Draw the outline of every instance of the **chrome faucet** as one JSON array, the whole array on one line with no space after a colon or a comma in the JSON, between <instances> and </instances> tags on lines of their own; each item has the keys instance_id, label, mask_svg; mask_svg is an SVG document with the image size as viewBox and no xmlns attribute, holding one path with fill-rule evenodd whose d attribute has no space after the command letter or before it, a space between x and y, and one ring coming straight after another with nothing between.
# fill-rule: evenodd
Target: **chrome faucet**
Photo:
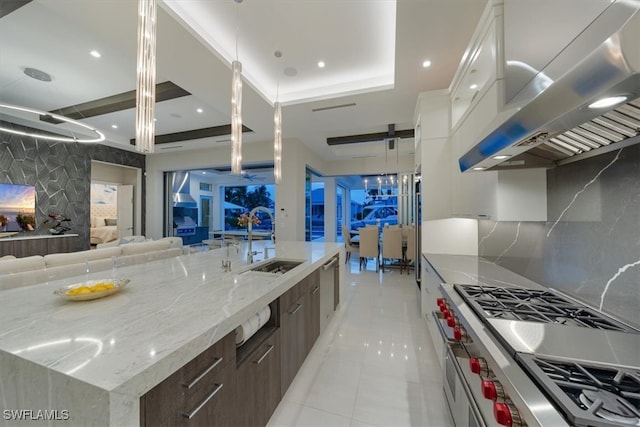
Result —
<instances>
[{"instance_id":1,"label":"chrome faucet","mask_svg":"<svg viewBox=\"0 0 640 427\"><path fill-rule=\"evenodd\" d=\"M248 252L247 257L248 263L253 263L253 256L257 254L257 251L254 252L252 249L252 221L251 219L257 211L261 211L265 212L270 216L272 228L271 233L271 240L274 241L275 237L275 221L273 216L269 209L265 207L261 206L257 206L251 210L249 214L248 229Z\"/></svg>"}]
</instances>

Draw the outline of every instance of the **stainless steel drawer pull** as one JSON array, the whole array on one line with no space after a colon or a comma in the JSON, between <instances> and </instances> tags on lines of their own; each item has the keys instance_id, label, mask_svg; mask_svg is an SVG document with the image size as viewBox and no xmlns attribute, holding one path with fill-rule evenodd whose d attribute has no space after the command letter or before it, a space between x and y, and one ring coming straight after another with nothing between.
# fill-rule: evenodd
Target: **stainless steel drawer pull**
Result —
<instances>
[{"instance_id":1,"label":"stainless steel drawer pull","mask_svg":"<svg viewBox=\"0 0 640 427\"><path fill-rule=\"evenodd\" d=\"M296 307L288 312L289 315L293 315L295 314L301 309L302 305L303 304L296 304Z\"/></svg>"},{"instance_id":2,"label":"stainless steel drawer pull","mask_svg":"<svg viewBox=\"0 0 640 427\"><path fill-rule=\"evenodd\" d=\"M184 388L190 389L196 385L196 384L208 374L218 365L222 362L223 358L224 357L218 357L211 366L210 366L194 379L188 383L184 383L182 384Z\"/></svg>"},{"instance_id":3,"label":"stainless steel drawer pull","mask_svg":"<svg viewBox=\"0 0 640 427\"><path fill-rule=\"evenodd\" d=\"M334 257L333 259L322 267L325 271L329 269L338 261L338 257Z\"/></svg>"},{"instance_id":4,"label":"stainless steel drawer pull","mask_svg":"<svg viewBox=\"0 0 640 427\"><path fill-rule=\"evenodd\" d=\"M216 384L214 389L191 411L188 413L182 413L183 417L184 417L190 420L222 389L224 383L219 383L221 384Z\"/></svg>"},{"instance_id":5,"label":"stainless steel drawer pull","mask_svg":"<svg viewBox=\"0 0 640 427\"><path fill-rule=\"evenodd\" d=\"M269 353L273 350L274 346L272 345L268 345L268 348L266 352L256 361L254 361L254 363L259 364L266 358Z\"/></svg>"},{"instance_id":6,"label":"stainless steel drawer pull","mask_svg":"<svg viewBox=\"0 0 640 427\"><path fill-rule=\"evenodd\" d=\"M312 291L312 295L315 295L320 290L319 286L315 286L317 287Z\"/></svg>"}]
</instances>

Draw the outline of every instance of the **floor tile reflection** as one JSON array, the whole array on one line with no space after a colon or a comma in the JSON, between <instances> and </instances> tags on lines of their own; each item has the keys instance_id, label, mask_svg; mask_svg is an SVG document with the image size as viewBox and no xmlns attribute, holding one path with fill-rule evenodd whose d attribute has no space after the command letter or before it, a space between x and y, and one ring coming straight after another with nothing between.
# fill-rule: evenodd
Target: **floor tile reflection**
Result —
<instances>
[{"instance_id":1,"label":"floor tile reflection","mask_svg":"<svg viewBox=\"0 0 640 427\"><path fill-rule=\"evenodd\" d=\"M356 256L347 266L340 308L312 350L267 426L349 426L353 427L416 426L452 427L442 394L442 375L424 323L420 319L414 275L400 274L397 270L375 273L375 263L369 262L366 269L360 271Z\"/></svg>"}]
</instances>

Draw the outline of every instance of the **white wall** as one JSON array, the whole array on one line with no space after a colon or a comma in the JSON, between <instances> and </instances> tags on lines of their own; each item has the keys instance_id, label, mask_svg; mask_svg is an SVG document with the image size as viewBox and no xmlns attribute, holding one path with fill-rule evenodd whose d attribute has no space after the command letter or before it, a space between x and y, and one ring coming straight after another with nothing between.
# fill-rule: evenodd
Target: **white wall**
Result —
<instances>
[{"instance_id":1,"label":"white wall","mask_svg":"<svg viewBox=\"0 0 640 427\"><path fill-rule=\"evenodd\" d=\"M325 212L324 221L324 239L328 242L336 242L336 234L337 220L336 216L337 208L336 196L337 198L336 185L336 179L333 177L325 177L321 179L324 183L324 214Z\"/></svg>"},{"instance_id":2,"label":"white wall","mask_svg":"<svg viewBox=\"0 0 640 427\"><path fill-rule=\"evenodd\" d=\"M478 256L478 223L476 219L462 218L450 218L446 219L423 221L422 230L422 251L425 253L467 255Z\"/></svg>"}]
</instances>

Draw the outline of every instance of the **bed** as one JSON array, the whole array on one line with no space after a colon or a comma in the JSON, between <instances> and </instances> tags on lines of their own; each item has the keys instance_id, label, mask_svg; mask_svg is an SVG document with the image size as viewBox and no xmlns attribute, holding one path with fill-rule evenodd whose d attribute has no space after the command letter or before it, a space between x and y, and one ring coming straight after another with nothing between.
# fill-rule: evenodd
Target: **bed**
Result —
<instances>
[{"instance_id":1,"label":"bed","mask_svg":"<svg viewBox=\"0 0 640 427\"><path fill-rule=\"evenodd\" d=\"M96 244L105 243L116 240L118 237L117 223L115 218L96 217L92 216L91 218L90 237L90 244Z\"/></svg>"}]
</instances>

